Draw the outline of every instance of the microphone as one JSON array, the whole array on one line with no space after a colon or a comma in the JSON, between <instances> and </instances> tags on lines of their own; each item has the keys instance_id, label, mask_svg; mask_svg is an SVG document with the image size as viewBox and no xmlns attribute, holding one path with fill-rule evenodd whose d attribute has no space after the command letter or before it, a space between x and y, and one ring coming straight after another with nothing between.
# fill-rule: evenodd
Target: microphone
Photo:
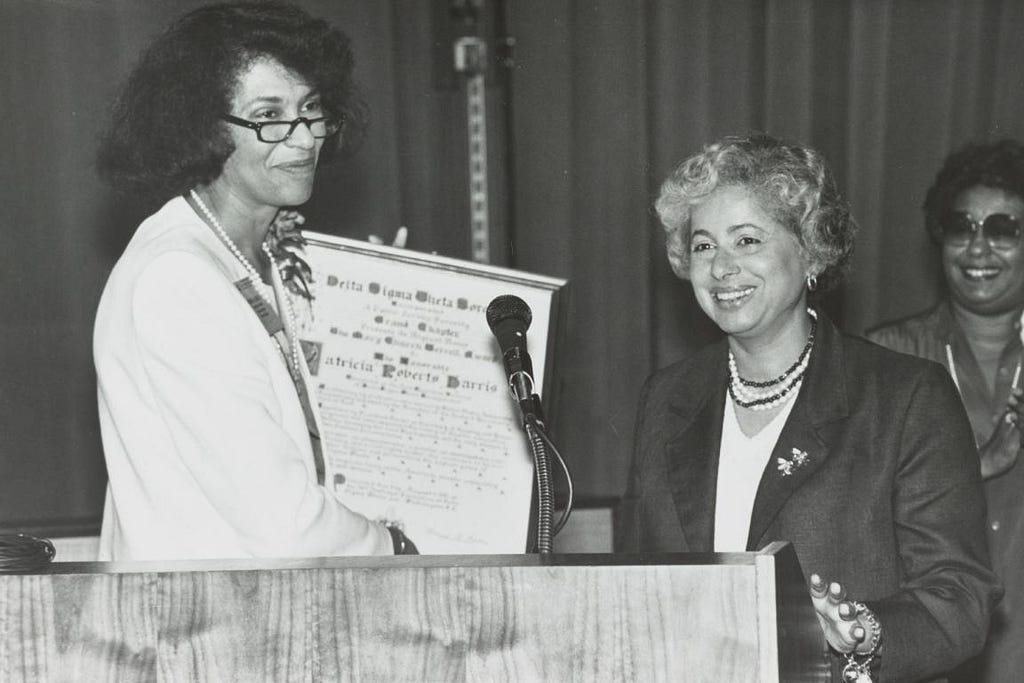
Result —
<instances>
[{"instance_id":1,"label":"microphone","mask_svg":"<svg viewBox=\"0 0 1024 683\"><path fill-rule=\"evenodd\" d=\"M501 295L492 300L486 310L487 322L500 347L511 394L519 406L524 430L533 456L535 483L531 505L531 525L536 523L536 535L532 542L528 539L528 552L534 546L539 553L552 553L552 540L567 520L572 506L572 481L564 461L546 433L539 397L534 391L532 363L527 351L526 332L532 321L532 312L524 300L512 295ZM551 467L549 446L565 472L569 493L568 504L557 526L553 526L554 490L550 471Z\"/></svg>"},{"instance_id":2,"label":"microphone","mask_svg":"<svg viewBox=\"0 0 1024 683\"><path fill-rule=\"evenodd\" d=\"M532 313L528 305L521 299L513 295L501 295L492 300L486 310L487 323L498 342L502 355L506 373L512 395L519 404L525 419L528 414L538 418L538 407L534 405L534 385L532 363L527 350L526 332L532 321Z\"/></svg>"}]
</instances>

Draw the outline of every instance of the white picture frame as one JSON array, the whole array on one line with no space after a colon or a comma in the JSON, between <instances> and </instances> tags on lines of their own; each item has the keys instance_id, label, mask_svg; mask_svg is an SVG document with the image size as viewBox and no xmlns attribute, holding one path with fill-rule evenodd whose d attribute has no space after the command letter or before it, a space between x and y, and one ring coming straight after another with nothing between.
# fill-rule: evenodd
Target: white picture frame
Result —
<instances>
[{"instance_id":1,"label":"white picture frame","mask_svg":"<svg viewBox=\"0 0 1024 683\"><path fill-rule=\"evenodd\" d=\"M300 318L300 336L310 367L313 394L319 408L325 447L326 486L348 506L370 517L399 524L423 554L506 554L526 551L534 465L517 406L509 392L500 351L485 318L486 307L497 296L511 294L526 302L533 316L527 335L536 388L542 400L554 384L552 363L559 333L566 280L306 231L306 258L313 271L313 305Z\"/></svg>"}]
</instances>

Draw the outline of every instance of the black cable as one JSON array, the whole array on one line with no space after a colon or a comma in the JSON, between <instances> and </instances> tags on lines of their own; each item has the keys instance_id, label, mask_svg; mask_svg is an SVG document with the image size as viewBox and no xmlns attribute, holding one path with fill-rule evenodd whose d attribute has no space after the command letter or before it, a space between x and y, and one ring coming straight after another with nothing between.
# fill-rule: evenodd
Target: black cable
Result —
<instances>
[{"instance_id":1,"label":"black cable","mask_svg":"<svg viewBox=\"0 0 1024 683\"><path fill-rule=\"evenodd\" d=\"M543 422L531 415L525 421L532 451L536 462L539 452L543 457L542 469L538 470L538 482L543 482L549 493L549 497L545 498L542 492L540 500L541 510L550 516L553 507L553 475L549 469L546 449L550 449L565 476L568 496L566 507L557 523L551 526L550 517L545 527L538 529L549 535L548 541L553 540L569 520L572 511L574 498L574 489L571 474L563 457L547 433Z\"/></svg>"},{"instance_id":2,"label":"black cable","mask_svg":"<svg viewBox=\"0 0 1024 683\"><path fill-rule=\"evenodd\" d=\"M552 532L552 537L555 537L567 523L572 512L574 501L574 490L571 474L566 463L558 449L546 433L542 428L539 433L553 453L565 476L567 487L567 498L566 507L559 520L555 525Z\"/></svg>"},{"instance_id":3,"label":"black cable","mask_svg":"<svg viewBox=\"0 0 1024 683\"><path fill-rule=\"evenodd\" d=\"M51 541L24 534L0 535L0 572L32 572L48 565L54 559L56 551Z\"/></svg>"}]
</instances>

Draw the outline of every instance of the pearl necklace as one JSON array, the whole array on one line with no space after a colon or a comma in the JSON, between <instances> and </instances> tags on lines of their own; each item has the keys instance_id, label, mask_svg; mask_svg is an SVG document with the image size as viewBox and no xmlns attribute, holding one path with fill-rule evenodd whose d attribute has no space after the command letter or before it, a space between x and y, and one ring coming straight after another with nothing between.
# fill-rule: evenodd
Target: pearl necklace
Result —
<instances>
[{"instance_id":1,"label":"pearl necklace","mask_svg":"<svg viewBox=\"0 0 1024 683\"><path fill-rule=\"evenodd\" d=\"M225 245L241 264L247 272L247 277L254 285L262 284L263 280L256 268L245 256L230 237L217 218L206 205L195 190L191 189L189 193L191 198ZM283 287L275 288L275 295L280 288L281 294L282 307L288 320L288 329L293 372L296 376L300 372L299 357L299 342L297 336L297 322L293 307L288 294ZM261 246L270 263L276 268L277 264L268 244L265 240ZM279 275L283 276L279 269Z\"/></svg>"},{"instance_id":2,"label":"pearl necklace","mask_svg":"<svg viewBox=\"0 0 1024 683\"><path fill-rule=\"evenodd\" d=\"M227 233L219 221L208 207L204 203L196 191L193 188L190 192L190 196L198 207L206 219L226 246L247 271L248 277L252 280L254 285L263 282L262 278L257 270L251 262L247 259Z\"/></svg>"},{"instance_id":3,"label":"pearl necklace","mask_svg":"<svg viewBox=\"0 0 1024 683\"><path fill-rule=\"evenodd\" d=\"M740 377L733 353L730 348L728 362L730 377L728 388L732 400L739 406L757 411L771 410L799 392L809 361L817 326L817 313L808 307L808 314L812 317L811 329L805 346L797 360L781 375L771 380L763 381L752 381Z\"/></svg>"}]
</instances>

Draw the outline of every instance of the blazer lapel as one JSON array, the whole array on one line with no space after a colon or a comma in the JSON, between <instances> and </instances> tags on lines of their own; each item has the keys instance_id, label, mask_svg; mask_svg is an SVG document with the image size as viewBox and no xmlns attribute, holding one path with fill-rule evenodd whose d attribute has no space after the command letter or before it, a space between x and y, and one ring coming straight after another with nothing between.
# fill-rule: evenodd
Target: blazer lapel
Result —
<instances>
[{"instance_id":1,"label":"blazer lapel","mask_svg":"<svg viewBox=\"0 0 1024 683\"><path fill-rule=\"evenodd\" d=\"M709 552L713 550L714 514L719 456L727 376L726 353L724 344L712 363L705 365L702 372L684 387L680 387L671 408L679 417L679 432L665 444L669 481L675 506L686 540L686 550L692 552Z\"/></svg>"},{"instance_id":2,"label":"blazer lapel","mask_svg":"<svg viewBox=\"0 0 1024 683\"><path fill-rule=\"evenodd\" d=\"M755 550L761 545L760 541L786 502L797 489L812 476L830 454L825 424L848 416L841 336L833 324L820 311L817 337L802 388L762 475L754 503L747 545L748 550Z\"/></svg>"}]
</instances>

